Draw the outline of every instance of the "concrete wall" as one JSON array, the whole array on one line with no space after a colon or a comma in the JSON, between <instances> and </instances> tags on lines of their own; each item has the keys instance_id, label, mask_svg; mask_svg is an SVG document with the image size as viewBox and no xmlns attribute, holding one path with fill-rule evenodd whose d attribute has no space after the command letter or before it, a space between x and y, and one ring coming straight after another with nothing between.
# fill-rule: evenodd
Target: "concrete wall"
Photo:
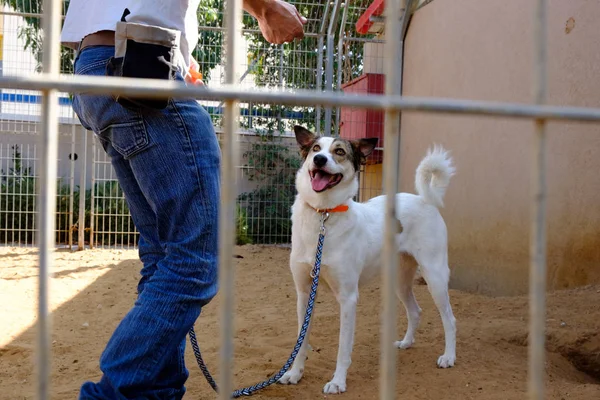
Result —
<instances>
[{"instance_id":1,"label":"concrete wall","mask_svg":"<svg viewBox=\"0 0 600 400\"><path fill-rule=\"evenodd\" d=\"M451 287L495 295L506 295L526 292L528 285L528 258L530 186L530 162L533 122L475 117L404 113L402 123L402 189L414 192L414 170L428 147L436 141L452 151L458 172L451 182L443 212L449 230L450 264L452 270ZM451 97L463 99L532 102L533 2L518 0L435 0L415 13L408 32L405 54L404 95ZM554 289L600 282L600 125L577 123L550 123L548 130L548 287ZM583 0L549 0L549 104L600 107L600 2Z\"/></svg>"},{"instance_id":2,"label":"concrete wall","mask_svg":"<svg viewBox=\"0 0 600 400\"><path fill-rule=\"evenodd\" d=\"M17 146L23 158L23 167L29 167L34 174L38 174L40 166L38 162L40 155L39 143L41 131L41 125L35 122L0 120L0 169L5 171L12 166L13 146ZM75 178L75 185L80 185L80 175L84 168L86 157L88 161L85 165L87 176L86 183L89 187L91 178L92 144L92 135L88 135L87 158L83 151L83 136L86 132L80 125L60 124L59 129L58 152L57 177L68 185L71 174L71 164L74 163L73 174ZM75 148L76 160L72 160L71 154L72 148L72 129L75 129Z\"/></svg>"},{"instance_id":3,"label":"concrete wall","mask_svg":"<svg viewBox=\"0 0 600 400\"><path fill-rule=\"evenodd\" d=\"M58 158L57 177L68 185L71 175L71 164L75 163L73 173L76 185L80 185L80 176L85 167L86 176L85 180L86 188L90 189L91 185L93 166L93 142L96 142L97 159L98 163L95 175L97 179L109 180L116 179L108 158L99 143L91 132L87 132L79 125L61 123L59 127ZM41 125L37 122L31 122L19 120L13 121L0 119L0 170L6 171L12 166L13 146L17 145L22 156L24 167L29 167L36 175L40 167L38 163L40 152L38 147L41 131ZM251 134L241 134L239 138L240 142L240 153L237 170L238 191L237 195L255 190L261 183L249 178L247 160L243 158L243 153L252 149L252 144L260 140L258 136ZM295 137L289 136L282 139L281 144L290 148L291 154L297 151ZM77 159L73 161L70 157L72 149L72 129L75 129L75 153ZM87 154L82 154L84 150L84 137L87 133Z\"/></svg>"}]
</instances>

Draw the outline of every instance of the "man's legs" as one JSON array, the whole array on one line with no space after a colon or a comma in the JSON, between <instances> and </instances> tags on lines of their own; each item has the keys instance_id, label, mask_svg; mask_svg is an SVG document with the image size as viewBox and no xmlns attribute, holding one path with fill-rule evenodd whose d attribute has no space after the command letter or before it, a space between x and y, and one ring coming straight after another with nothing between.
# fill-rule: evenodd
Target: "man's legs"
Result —
<instances>
[{"instance_id":1,"label":"man's legs","mask_svg":"<svg viewBox=\"0 0 600 400\"><path fill-rule=\"evenodd\" d=\"M139 188L127 161L121 155L116 155L110 159L119 181L125 192L128 205L136 227L140 234L138 245L140 259L143 265L137 289L138 298L143 291L146 283L152 276L156 270L158 264L166 255L159 238L156 221L156 216ZM178 389L177 395L186 393L184 385L189 375L185 366L184 357L186 340L184 337L179 348L170 354L167 361L157 377L154 390L167 390Z\"/></svg>"},{"instance_id":2,"label":"man's legs","mask_svg":"<svg viewBox=\"0 0 600 400\"><path fill-rule=\"evenodd\" d=\"M74 106L83 123L96 132L110 156L130 206L134 222L142 234L140 257L144 263L137 302L118 326L101 357L100 366L104 374L99 384L85 383L81 391L81 399L143 398L148 399L180 399L184 392L183 383L187 377L183 357L186 334L199 315L202 307L212 299L217 291L217 241L220 155L217 140L208 114L193 100L172 102L166 110L144 113L129 112L108 97L77 95ZM96 55L88 53L86 63L79 59L78 73L100 74L103 70L101 50L95 51ZM79 56L85 60L85 51Z\"/></svg>"}]
</instances>

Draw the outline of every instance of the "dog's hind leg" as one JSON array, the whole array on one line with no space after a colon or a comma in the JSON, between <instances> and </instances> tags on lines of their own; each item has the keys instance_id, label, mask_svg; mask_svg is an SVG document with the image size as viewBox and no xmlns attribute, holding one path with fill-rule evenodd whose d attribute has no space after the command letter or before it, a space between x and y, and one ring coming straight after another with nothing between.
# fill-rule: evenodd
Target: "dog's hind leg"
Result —
<instances>
[{"instance_id":1,"label":"dog's hind leg","mask_svg":"<svg viewBox=\"0 0 600 400\"><path fill-rule=\"evenodd\" d=\"M291 268L297 292L297 305L298 335L304 322L305 315L308 302L311 285L311 276L306 272L311 270L311 267L307 265L298 265ZM297 384L303 376L306 358L307 358L307 351L309 347L309 336L314 314L305 334L304 340L290 369L277 381L282 384Z\"/></svg>"},{"instance_id":2,"label":"dog's hind leg","mask_svg":"<svg viewBox=\"0 0 600 400\"><path fill-rule=\"evenodd\" d=\"M437 365L441 368L448 368L454 365L456 357L456 320L453 313L449 298L448 287L449 275L450 271L446 261L440 256L433 256L429 257L421 253L417 258L429 290L440 313L445 333L445 351L443 355L438 358Z\"/></svg>"},{"instance_id":3,"label":"dog's hind leg","mask_svg":"<svg viewBox=\"0 0 600 400\"><path fill-rule=\"evenodd\" d=\"M400 256L401 260L398 275L398 282L397 295L404 307L407 315L407 329L403 340L394 343L398 348L407 349L414 343L415 334L419 324L421 312L422 311L417 302L413 292L413 281L417 267L415 259L410 255L402 252Z\"/></svg>"}]
</instances>

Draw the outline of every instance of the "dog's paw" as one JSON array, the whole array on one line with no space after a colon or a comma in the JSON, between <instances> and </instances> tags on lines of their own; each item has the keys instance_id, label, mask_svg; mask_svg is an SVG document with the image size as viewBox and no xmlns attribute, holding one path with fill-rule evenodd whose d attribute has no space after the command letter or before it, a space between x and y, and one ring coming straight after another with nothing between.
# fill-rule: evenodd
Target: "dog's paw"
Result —
<instances>
[{"instance_id":1,"label":"dog's paw","mask_svg":"<svg viewBox=\"0 0 600 400\"><path fill-rule=\"evenodd\" d=\"M283 384L297 384L301 379L303 375L303 369L297 370L292 370L294 369L291 370L286 372L278 381L278 383Z\"/></svg>"},{"instance_id":2,"label":"dog's paw","mask_svg":"<svg viewBox=\"0 0 600 400\"><path fill-rule=\"evenodd\" d=\"M447 355L444 354L438 358L437 364L439 368L449 368L454 366L455 361L456 357Z\"/></svg>"},{"instance_id":3,"label":"dog's paw","mask_svg":"<svg viewBox=\"0 0 600 400\"><path fill-rule=\"evenodd\" d=\"M402 349L407 349L411 347L413 345L414 341L415 340L409 340L405 339L401 341L396 341L394 344L397 348Z\"/></svg>"},{"instance_id":4,"label":"dog's paw","mask_svg":"<svg viewBox=\"0 0 600 400\"><path fill-rule=\"evenodd\" d=\"M344 382L338 381L337 382L335 378L333 380L327 383L324 387L323 392L326 394L337 394L344 393L346 390L346 383Z\"/></svg>"}]
</instances>

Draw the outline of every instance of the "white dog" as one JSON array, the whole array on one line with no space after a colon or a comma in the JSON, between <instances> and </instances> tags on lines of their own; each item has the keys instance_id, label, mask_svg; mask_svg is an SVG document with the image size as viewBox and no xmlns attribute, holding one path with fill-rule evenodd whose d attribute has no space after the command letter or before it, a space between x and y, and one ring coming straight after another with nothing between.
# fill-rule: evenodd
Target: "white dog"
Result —
<instances>
[{"instance_id":1,"label":"white dog","mask_svg":"<svg viewBox=\"0 0 600 400\"><path fill-rule=\"evenodd\" d=\"M332 290L340 306L340 335L336 369L332 380L324 386L324 393L332 394L345 392L347 371L350 365L354 338L356 308L359 295L359 285L376 276L382 262L385 196L378 196L365 203L357 203L352 200L358 189L357 172L377 143L376 138L351 141L329 137L318 137L303 127L295 126L295 133L304 161L296 176L297 196L292 208L292 247L290 265L297 292L297 309L299 329L303 322L311 285L310 273L315 261L315 252L321 216L317 210L331 210L326 225L326 234L322 257L321 276ZM445 352L437 361L438 367L445 368L455 365L456 326L448 295L449 270L447 252L447 229L438 209L443 206L443 198L451 176L455 171L450 157L444 149L437 147L429 151L416 170L416 187L418 195L404 193L398 194L400 230L397 241L402 260L397 293L407 312L408 326L404 339L394 343L399 348L408 349L413 343L421 312L412 290L414 275L418 264L441 316L445 333ZM303 376L310 327L291 369L278 382L285 384L297 384Z\"/></svg>"}]
</instances>

